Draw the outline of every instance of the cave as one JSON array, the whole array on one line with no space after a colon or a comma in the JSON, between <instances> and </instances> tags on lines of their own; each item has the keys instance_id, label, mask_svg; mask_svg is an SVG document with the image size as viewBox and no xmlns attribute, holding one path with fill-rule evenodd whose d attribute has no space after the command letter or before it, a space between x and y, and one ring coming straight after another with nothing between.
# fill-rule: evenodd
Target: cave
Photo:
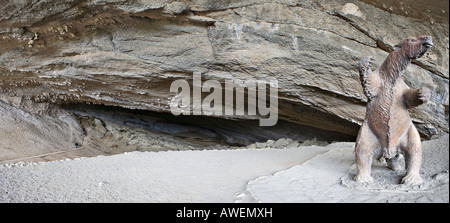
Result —
<instances>
[{"instance_id":1,"label":"cave","mask_svg":"<svg viewBox=\"0 0 450 223\"><path fill-rule=\"evenodd\" d=\"M238 147L244 147L256 142L265 142L268 140L277 140L281 138L287 138L301 142L314 139L324 145L336 141L351 141L355 139L355 136L342 133L294 123L284 120L279 120L277 124L273 126L259 126L259 120L249 120L229 119L207 116L185 115L175 116L169 113L151 111L134 109L129 109L113 106L91 104L65 104L60 107L76 116L79 120L93 118L99 119L104 123L112 123L120 126L124 128L134 129L138 129L151 134L163 135L194 144L201 149L208 146L219 145ZM81 120L80 123L84 128L89 128L88 123L84 124Z\"/></svg>"}]
</instances>

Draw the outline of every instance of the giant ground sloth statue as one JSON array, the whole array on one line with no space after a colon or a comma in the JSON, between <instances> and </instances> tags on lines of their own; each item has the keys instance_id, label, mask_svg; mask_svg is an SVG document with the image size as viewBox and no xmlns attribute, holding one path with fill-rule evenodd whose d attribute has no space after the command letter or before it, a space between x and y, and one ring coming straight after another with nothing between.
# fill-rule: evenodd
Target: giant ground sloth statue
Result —
<instances>
[{"instance_id":1,"label":"giant ground sloth statue","mask_svg":"<svg viewBox=\"0 0 450 223\"><path fill-rule=\"evenodd\" d=\"M421 165L422 153L421 141L417 130L412 122L407 109L423 104L429 99L430 94L427 88L417 89L410 89L402 79L402 73L410 63L412 59L416 59L420 57L433 46L431 36L420 36L418 37L410 37L397 44L379 68L373 71L371 69L374 57L366 57L361 60L359 66L360 78L364 92L368 99L365 119L358 133L355 149L356 162L357 166L357 174L354 179L358 182L365 183L372 181L371 172L372 156L384 157L389 167L395 170L399 169L399 155L402 153L405 159L406 175L402 180L402 183L411 184L421 183L422 181L419 171Z\"/></svg>"}]
</instances>

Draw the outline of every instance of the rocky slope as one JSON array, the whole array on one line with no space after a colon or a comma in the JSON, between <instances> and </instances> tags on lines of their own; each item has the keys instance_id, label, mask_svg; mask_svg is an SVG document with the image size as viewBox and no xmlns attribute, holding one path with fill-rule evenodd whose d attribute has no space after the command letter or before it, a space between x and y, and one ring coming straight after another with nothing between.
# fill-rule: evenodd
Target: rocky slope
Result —
<instances>
[{"instance_id":1,"label":"rocky slope","mask_svg":"<svg viewBox=\"0 0 450 223\"><path fill-rule=\"evenodd\" d=\"M173 80L184 79L191 81L193 72L202 72L202 80L217 80L222 83L231 79L247 79L264 80L270 77L278 79L279 89L279 119L304 126L355 136L364 117L366 100L359 81L357 65L362 57L372 55L376 57L376 67L382 62L393 46L405 37L427 34L433 36L434 48L422 58L413 62L404 74L405 81L412 87L428 87L433 91L431 101L411 111L412 117L422 136L428 138L435 134L448 132L449 25L448 19L448 1L438 1L427 8L429 13L423 12L419 1L412 1L403 6L391 1L376 1L373 5L353 0L306 0L302 1L286 0L273 1L267 0L223 0L219 1L201 0L174 1L170 0L99 1L95 0L72 0L66 1L46 0L7 1L0 4L0 94L4 97L19 97L26 100L56 104L99 104L139 110L169 113L169 101L175 94L168 91ZM253 119L242 115L239 119Z\"/></svg>"}]
</instances>

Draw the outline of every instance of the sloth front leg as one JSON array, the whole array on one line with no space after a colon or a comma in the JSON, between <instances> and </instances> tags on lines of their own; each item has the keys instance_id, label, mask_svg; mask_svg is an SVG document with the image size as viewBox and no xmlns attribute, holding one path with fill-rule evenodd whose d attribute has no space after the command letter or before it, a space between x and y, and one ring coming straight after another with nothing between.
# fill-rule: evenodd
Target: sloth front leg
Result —
<instances>
[{"instance_id":1,"label":"sloth front leg","mask_svg":"<svg viewBox=\"0 0 450 223\"><path fill-rule=\"evenodd\" d=\"M426 102L430 99L431 95L430 90L426 88L422 88L418 89L409 89L404 92L403 97L406 108L412 108L422 104Z\"/></svg>"},{"instance_id":2,"label":"sloth front leg","mask_svg":"<svg viewBox=\"0 0 450 223\"><path fill-rule=\"evenodd\" d=\"M368 100L372 100L377 94L377 90L380 84L378 75L375 74L371 69L373 64L375 60L375 58L370 56L371 57L365 57L360 60L359 67L360 80L364 93L368 99Z\"/></svg>"}]
</instances>

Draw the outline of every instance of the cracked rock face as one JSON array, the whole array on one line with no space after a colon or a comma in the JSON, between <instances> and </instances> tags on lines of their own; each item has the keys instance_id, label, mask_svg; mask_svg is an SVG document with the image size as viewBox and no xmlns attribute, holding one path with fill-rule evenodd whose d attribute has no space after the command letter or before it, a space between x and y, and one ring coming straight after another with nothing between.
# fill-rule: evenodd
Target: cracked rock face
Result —
<instances>
[{"instance_id":1,"label":"cracked rock face","mask_svg":"<svg viewBox=\"0 0 450 223\"><path fill-rule=\"evenodd\" d=\"M270 77L278 79L279 91L279 119L299 124L355 136L364 117L366 99L362 91L357 68L358 62L362 57L373 55L377 60L374 65L378 67L396 43L409 36L429 35L433 37L434 47L422 58L413 62L404 74L405 81L412 88L427 87L433 91L431 101L410 111L412 118L424 138L448 131L449 26L447 21L425 17L392 12L378 4L370 5L364 1L318 0L297 1L291 0L271 1L267 0L227 1L173 1L165 0L105 1L83 0L59 1L54 0L34 1L9 1L0 4L0 95L18 96L38 102L49 102L58 104L91 103L170 113L169 100L176 95L170 92L170 85L174 80L183 79L191 81L193 72L201 72L203 80L217 80L222 83L230 79L247 79L264 80ZM404 8L416 9L414 4ZM448 11L443 12L448 18Z\"/></svg>"}]
</instances>

